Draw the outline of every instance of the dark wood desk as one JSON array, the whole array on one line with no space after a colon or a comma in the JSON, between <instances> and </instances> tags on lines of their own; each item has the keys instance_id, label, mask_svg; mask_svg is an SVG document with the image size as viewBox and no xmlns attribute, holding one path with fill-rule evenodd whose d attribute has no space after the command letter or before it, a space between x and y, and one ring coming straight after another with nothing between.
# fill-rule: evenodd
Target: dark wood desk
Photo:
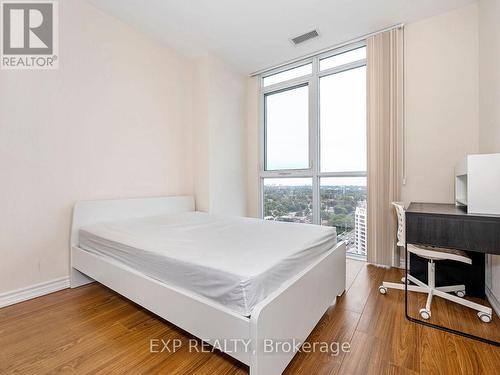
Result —
<instances>
[{"instance_id":1,"label":"dark wood desk","mask_svg":"<svg viewBox=\"0 0 500 375\"><path fill-rule=\"evenodd\" d=\"M463 209L452 204L420 203L411 203L406 212L406 234L408 243L432 245L482 253L496 254L500 255L500 216L490 216L473 214L469 214Z\"/></svg>"},{"instance_id":2,"label":"dark wood desk","mask_svg":"<svg viewBox=\"0 0 500 375\"><path fill-rule=\"evenodd\" d=\"M472 260L472 265L450 261L441 261L436 264L436 286L460 284L465 283L467 295L485 298L485 253L500 254L500 216L485 216L469 214L463 209L452 204L418 203L411 203L406 212L406 234L408 243L437 246L465 250ZM427 283L427 261L411 253L410 260L410 274Z\"/></svg>"},{"instance_id":3,"label":"dark wood desk","mask_svg":"<svg viewBox=\"0 0 500 375\"><path fill-rule=\"evenodd\" d=\"M473 265L450 261L440 261L436 263L436 285L466 284L466 294L485 298L485 254L500 254L500 215L488 215L468 214L464 209L451 204L421 203L411 203L406 212L406 242L408 243L443 247L464 250L472 259ZM411 253L410 264L410 274L420 279L427 283L427 261ZM460 332L436 326L426 322L418 322L468 336Z\"/></svg>"}]
</instances>

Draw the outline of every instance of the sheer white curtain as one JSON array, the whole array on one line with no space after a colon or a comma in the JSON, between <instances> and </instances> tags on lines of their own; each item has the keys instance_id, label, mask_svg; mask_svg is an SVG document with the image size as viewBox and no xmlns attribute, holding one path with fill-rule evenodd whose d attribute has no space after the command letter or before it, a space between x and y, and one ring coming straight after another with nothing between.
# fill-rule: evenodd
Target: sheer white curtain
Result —
<instances>
[{"instance_id":1,"label":"sheer white curtain","mask_svg":"<svg viewBox=\"0 0 500 375\"><path fill-rule=\"evenodd\" d=\"M368 169L367 173L368 195L368 213L367 222L368 226L367 255L368 262L388 266L399 266L399 255L396 244L396 218L391 202L400 200L402 139L403 105L403 28L398 28L372 36L367 39L367 84L368 100L367 105L368 127Z\"/></svg>"}]
</instances>

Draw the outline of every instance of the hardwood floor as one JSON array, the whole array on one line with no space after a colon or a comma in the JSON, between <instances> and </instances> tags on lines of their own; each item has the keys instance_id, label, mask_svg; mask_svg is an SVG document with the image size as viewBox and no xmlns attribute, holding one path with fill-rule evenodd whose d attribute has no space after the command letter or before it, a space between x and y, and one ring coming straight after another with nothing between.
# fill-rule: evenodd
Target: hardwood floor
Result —
<instances>
[{"instance_id":1,"label":"hardwood floor","mask_svg":"<svg viewBox=\"0 0 500 375\"><path fill-rule=\"evenodd\" d=\"M21 374L69 373L88 374L247 374L248 368L222 353L199 352L188 353L188 343L193 337L99 284L92 284L78 289L66 290L15 305L0 309L0 374L16 373ZM347 292L326 313L307 341L350 343L350 351L333 355L317 351L313 353L298 353L286 370L287 374L498 374L500 370L500 348L492 346L408 322L403 315L404 301L402 292L390 291L385 297L379 294L377 288L383 280L396 282L401 276L400 270L379 268L349 259L347 266ZM183 345L175 352L150 353L150 339L180 339ZM488 329L500 331L500 319L496 317ZM456 317L456 307L449 307L449 314ZM438 307L444 312L449 304L443 304Z\"/></svg>"}]
</instances>

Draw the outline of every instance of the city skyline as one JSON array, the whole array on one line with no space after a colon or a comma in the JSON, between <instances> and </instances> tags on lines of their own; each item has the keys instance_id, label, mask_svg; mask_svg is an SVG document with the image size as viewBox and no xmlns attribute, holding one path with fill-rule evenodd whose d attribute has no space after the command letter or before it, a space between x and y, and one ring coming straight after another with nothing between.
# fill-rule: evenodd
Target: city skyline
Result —
<instances>
[{"instance_id":1,"label":"city skyline","mask_svg":"<svg viewBox=\"0 0 500 375\"><path fill-rule=\"evenodd\" d=\"M358 228L362 221L366 224L366 200L367 196L366 185L366 178L333 178L334 181L343 181L349 179L360 179L356 185L340 184L322 184L320 190L320 225L336 226L339 241L345 241L348 253L366 256L366 245L361 246L361 237L366 238L366 227ZM312 184L293 185L281 183L282 184L269 184L266 179L264 185L264 219L271 220L312 224L313 220L312 189ZM363 180L363 184L358 183Z\"/></svg>"}]
</instances>

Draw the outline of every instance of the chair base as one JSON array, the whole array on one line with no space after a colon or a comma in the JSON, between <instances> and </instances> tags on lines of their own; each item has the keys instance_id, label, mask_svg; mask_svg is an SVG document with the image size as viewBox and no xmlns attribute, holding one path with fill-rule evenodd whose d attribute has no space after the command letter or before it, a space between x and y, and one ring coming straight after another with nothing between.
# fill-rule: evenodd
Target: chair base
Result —
<instances>
[{"instance_id":1,"label":"chair base","mask_svg":"<svg viewBox=\"0 0 500 375\"><path fill-rule=\"evenodd\" d=\"M486 306L464 299L465 293L465 285L456 285L439 287L435 287L435 268L434 263L431 259L428 264L428 274L429 286L416 278L408 274L408 280L402 279L403 283L383 282L378 291L382 294L386 294L388 289L406 290L404 282L409 283L406 286L408 291L420 293L425 293L428 295L425 308L420 309L420 315L423 319L427 320L431 318L431 306L433 297L437 296L450 301L475 310L478 311L478 316L481 321L487 323L491 322L492 318L492 309ZM410 285L409 282L410 282L416 285ZM457 295L452 294L453 292Z\"/></svg>"}]
</instances>

